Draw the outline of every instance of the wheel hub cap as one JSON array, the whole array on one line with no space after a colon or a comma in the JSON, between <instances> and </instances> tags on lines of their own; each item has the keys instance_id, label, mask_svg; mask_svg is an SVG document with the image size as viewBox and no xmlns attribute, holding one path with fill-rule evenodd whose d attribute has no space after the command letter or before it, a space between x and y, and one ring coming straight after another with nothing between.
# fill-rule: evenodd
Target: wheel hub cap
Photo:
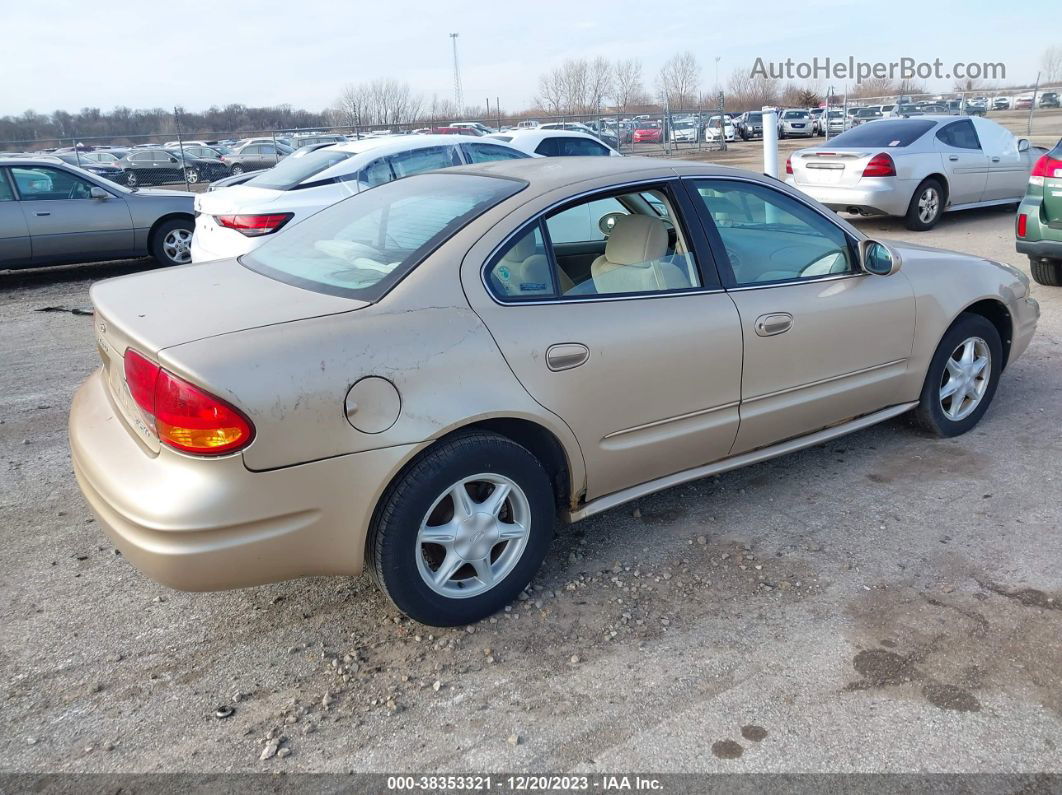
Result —
<instances>
[{"instance_id":1,"label":"wheel hub cap","mask_svg":"<svg viewBox=\"0 0 1062 795\"><path fill-rule=\"evenodd\" d=\"M435 500L421 524L417 535L415 552L418 571L426 585L437 593L453 598L469 598L491 589L514 569L526 548L530 526L530 507L527 497L514 481L494 473L485 473L464 479L452 485Z\"/></svg>"},{"instance_id":2,"label":"wheel hub cap","mask_svg":"<svg viewBox=\"0 0 1062 795\"><path fill-rule=\"evenodd\" d=\"M965 340L956 347L947 361L939 393L941 409L949 420L960 421L971 415L983 399L991 377L991 351L984 339L972 337Z\"/></svg>"}]
</instances>

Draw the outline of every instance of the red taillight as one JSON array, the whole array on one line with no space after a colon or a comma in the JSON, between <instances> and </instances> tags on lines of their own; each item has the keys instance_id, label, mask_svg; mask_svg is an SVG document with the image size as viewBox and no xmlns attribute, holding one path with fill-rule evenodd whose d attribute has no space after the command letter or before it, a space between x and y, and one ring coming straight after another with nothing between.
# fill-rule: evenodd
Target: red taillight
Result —
<instances>
[{"instance_id":1,"label":"red taillight","mask_svg":"<svg viewBox=\"0 0 1062 795\"><path fill-rule=\"evenodd\" d=\"M879 153L871 158L864 169L861 177L881 177L896 176L895 164L891 156L886 153Z\"/></svg>"},{"instance_id":2,"label":"red taillight","mask_svg":"<svg viewBox=\"0 0 1062 795\"><path fill-rule=\"evenodd\" d=\"M124 358L126 382L133 399L144 414L145 421L153 426L160 441L177 450L200 455L219 455L242 449L254 438L254 428L250 421L237 409L160 367L132 349L127 349Z\"/></svg>"},{"instance_id":3,"label":"red taillight","mask_svg":"<svg viewBox=\"0 0 1062 795\"><path fill-rule=\"evenodd\" d=\"M214 216L215 220L220 226L236 230L248 237L270 234L280 229L293 217L293 213L278 213L274 214L253 215L247 214Z\"/></svg>"},{"instance_id":4,"label":"red taillight","mask_svg":"<svg viewBox=\"0 0 1062 795\"><path fill-rule=\"evenodd\" d=\"M1024 238L1027 232L1027 214L1022 213L1017 216L1017 237Z\"/></svg>"},{"instance_id":5,"label":"red taillight","mask_svg":"<svg viewBox=\"0 0 1062 795\"><path fill-rule=\"evenodd\" d=\"M1062 160L1057 159L1045 154L1037 160L1030 174L1031 177L1057 178L1062 178Z\"/></svg>"},{"instance_id":6,"label":"red taillight","mask_svg":"<svg viewBox=\"0 0 1062 795\"><path fill-rule=\"evenodd\" d=\"M124 358L124 369L126 381L130 393L138 407L147 414L153 417L156 383L161 368L132 349L127 349Z\"/></svg>"},{"instance_id":7,"label":"red taillight","mask_svg":"<svg viewBox=\"0 0 1062 795\"><path fill-rule=\"evenodd\" d=\"M794 174L793 167L792 168L791 158L787 157L786 164L786 173L791 175Z\"/></svg>"}]
</instances>

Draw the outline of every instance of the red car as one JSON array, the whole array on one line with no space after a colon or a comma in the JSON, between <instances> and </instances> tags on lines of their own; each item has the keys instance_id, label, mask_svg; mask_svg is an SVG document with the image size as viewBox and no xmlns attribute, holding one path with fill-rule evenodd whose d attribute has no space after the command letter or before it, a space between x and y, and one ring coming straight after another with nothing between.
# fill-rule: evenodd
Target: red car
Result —
<instances>
[{"instance_id":1,"label":"red car","mask_svg":"<svg viewBox=\"0 0 1062 795\"><path fill-rule=\"evenodd\" d=\"M1032 95L1027 96L1021 96L1016 99L1013 107L1016 110L1028 110L1032 108L1033 100Z\"/></svg>"},{"instance_id":2,"label":"red car","mask_svg":"<svg viewBox=\"0 0 1062 795\"><path fill-rule=\"evenodd\" d=\"M633 134L633 143L661 143L663 139L663 131L659 123L651 122L638 127Z\"/></svg>"}]
</instances>

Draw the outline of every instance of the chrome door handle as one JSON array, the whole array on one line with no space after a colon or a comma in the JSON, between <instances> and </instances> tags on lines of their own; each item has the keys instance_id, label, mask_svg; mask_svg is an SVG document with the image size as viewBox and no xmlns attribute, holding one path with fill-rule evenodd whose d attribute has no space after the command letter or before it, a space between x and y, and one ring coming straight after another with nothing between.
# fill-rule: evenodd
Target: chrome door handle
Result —
<instances>
[{"instance_id":1,"label":"chrome door handle","mask_svg":"<svg viewBox=\"0 0 1062 795\"><path fill-rule=\"evenodd\" d=\"M992 162L1000 162L1000 157L996 156L994 156L991 158Z\"/></svg>"},{"instance_id":2,"label":"chrome door handle","mask_svg":"<svg viewBox=\"0 0 1062 795\"><path fill-rule=\"evenodd\" d=\"M788 313L774 313L760 316L756 321L755 326L756 334L763 337L771 336L783 333L789 330L793 324L793 317Z\"/></svg>"},{"instance_id":3,"label":"chrome door handle","mask_svg":"<svg viewBox=\"0 0 1062 795\"><path fill-rule=\"evenodd\" d=\"M553 344L546 352L546 361L548 368L552 371L560 371L575 368L585 363L590 358L590 351L586 346L578 343Z\"/></svg>"},{"instance_id":4,"label":"chrome door handle","mask_svg":"<svg viewBox=\"0 0 1062 795\"><path fill-rule=\"evenodd\" d=\"M958 161L959 157L956 155L949 155L949 160L952 161Z\"/></svg>"},{"instance_id":5,"label":"chrome door handle","mask_svg":"<svg viewBox=\"0 0 1062 795\"><path fill-rule=\"evenodd\" d=\"M35 212L35 215L39 217L49 216L52 214L49 212Z\"/></svg>"}]
</instances>

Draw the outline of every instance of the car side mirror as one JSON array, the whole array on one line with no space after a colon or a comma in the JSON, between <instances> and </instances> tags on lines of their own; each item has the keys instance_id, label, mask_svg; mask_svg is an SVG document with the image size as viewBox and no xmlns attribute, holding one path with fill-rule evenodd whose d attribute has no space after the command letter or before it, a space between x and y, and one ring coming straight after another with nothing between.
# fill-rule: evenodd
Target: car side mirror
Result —
<instances>
[{"instance_id":1,"label":"car side mirror","mask_svg":"<svg viewBox=\"0 0 1062 795\"><path fill-rule=\"evenodd\" d=\"M178 161L179 160L175 157L171 156L170 159L170 163L177 163Z\"/></svg>"},{"instance_id":2,"label":"car side mirror","mask_svg":"<svg viewBox=\"0 0 1062 795\"><path fill-rule=\"evenodd\" d=\"M873 275L886 276L893 275L901 269L901 258L898 252L890 246L880 241L866 239L860 241L858 245L860 264L862 270Z\"/></svg>"},{"instance_id":3,"label":"car side mirror","mask_svg":"<svg viewBox=\"0 0 1062 795\"><path fill-rule=\"evenodd\" d=\"M99 187L91 187L89 193L89 197L93 199L106 200L112 196L107 191Z\"/></svg>"},{"instance_id":4,"label":"car side mirror","mask_svg":"<svg viewBox=\"0 0 1062 795\"><path fill-rule=\"evenodd\" d=\"M626 213L618 212L611 212L602 216L598 222L599 229L606 238L609 237L619 219L626 216Z\"/></svg>"},{"instance_id":5,"label":"car side mirror","mask_svg":"<svg viewBox=\"0 0 1062 795\"><path fill-rule=\"evenodd\" d=\"M1030 143L1028 139L1024 138L1018 139L1018 151L1023 152L1028 151L1030 147Z\"/></svg>"}]
</instances>

